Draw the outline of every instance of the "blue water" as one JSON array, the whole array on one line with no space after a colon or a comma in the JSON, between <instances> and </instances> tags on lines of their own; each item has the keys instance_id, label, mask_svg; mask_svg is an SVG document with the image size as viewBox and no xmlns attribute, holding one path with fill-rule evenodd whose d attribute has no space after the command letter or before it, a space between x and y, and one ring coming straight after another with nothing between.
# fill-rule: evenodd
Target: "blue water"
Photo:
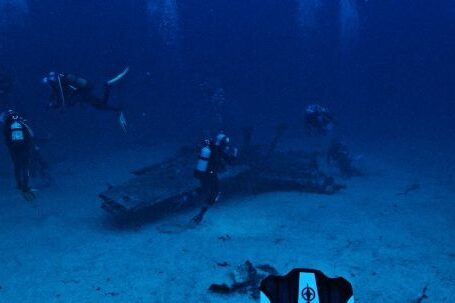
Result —
<instances>
[{"instance_id":1,"label":"blue water","mask_svg":"<svg viewBox=\"0 0 455 303\"><path fill-rule=\"evenodd\" d=\"M229 1L114 1L85 2L19 1L13 18L11 10L2 9L1 14L7 21L2 24L1 56L4 67L14 70L16 79L15 106L18 110L45 117L49 124L42 126L67 132L64 125L54 124L43 108L49 92L38 82L47 71L54 70L78 73L94 81L103 81L127 65L131 67L132 74L116 96L125 107L138 130L145 128L160 129L156 133L170 135L180 131L181 125L191 124L193 130L203 128L213 109L207 105L207 97L197 85L206 81L213 87L222 87L226 93L226 128L253 119L255 123L286 120L296 122L304 104L315 101L324 104L348 122L350 128L374 131L376 136L388 134L435 131L453 134L450 126L453 119L453 69L449 67L455 60L453 35L455 30L453 22L455 8L448 2L429 3L425 1L315 1L245 1L233 4ZM146 112L148 119L141 119L141 112ZM102 114L93 114L100 120Z\"/></svg>"},{"instance_id":2,"label":"blue water","mask_svg":"<svg viewBox=\"0 0 455 303\"><path fill-rule=\"evenodd\" d=\"M72 159L83 159L97 156L99 161L113 153L164 144L197 144L200 139L221 129L236 135L245 126L253 126L261 139L269 140L276 124L284 122L290 126L286 135L290 143L301 140L303 135L302 116L306 104L317 103L327 106L338 120L337 134L353 144L352 149L380 154L381 148L400 143L401 159L406 159L416 171L434 162L441 166L434 168L444 184L453 185L453 169L444 170L441 163L454 163L451 157L455 135L455 5L452 1L394 0L212 0L208 1L184 0L0 0L0 68L12 72L15 84L9 97L0 99L0 112L12 107L29 120L38 137L46 139L42 147L49 159L57 164ZM54 111L46 109L50 90L40 80L50 71L76 73L96 83L101 94L102 83L128 66L131 73L113 90L111 103L123 105L129 124L128 134L122 134L115 115L98 111L87 106ZM7 152L2 146L0 164L2 189L13 187ZM146 164L148 160L143 159L130 165ZM96 174L100 184L104 183L103 176ZM56 175L57 183L66 175ZM413 180L400 180L403 186ZM106 171L106 184L110 172Z\"/></svg>"}]
</instances>

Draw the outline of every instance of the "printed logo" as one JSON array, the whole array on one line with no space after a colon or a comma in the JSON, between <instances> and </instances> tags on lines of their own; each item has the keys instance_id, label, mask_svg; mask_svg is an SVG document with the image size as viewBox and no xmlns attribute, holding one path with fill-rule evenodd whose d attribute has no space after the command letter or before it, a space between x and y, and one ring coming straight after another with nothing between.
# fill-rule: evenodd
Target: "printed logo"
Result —
<instances>
[{"instance_id":1,"label":"printed logo","mask_svg":"<svg viewBox=\"0 0 455 303\"><path fill-rule=\"evenodd\" d=\"M312 302L315 299L316 295L315 291L307 284L308 285L304 288L302 290L301 294L303 299L308 303Z\"/></svg>"}]
</instances>

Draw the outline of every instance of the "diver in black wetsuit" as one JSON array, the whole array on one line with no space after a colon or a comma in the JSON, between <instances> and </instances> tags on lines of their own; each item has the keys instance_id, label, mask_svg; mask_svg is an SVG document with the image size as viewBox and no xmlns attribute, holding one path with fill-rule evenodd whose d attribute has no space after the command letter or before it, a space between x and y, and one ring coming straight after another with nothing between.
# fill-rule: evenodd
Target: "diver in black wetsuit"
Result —
<instances>
[{"instance_id":1,"label":"diver in black wetsuit","mask_svg":"<svg viewBox=\"0 0 455 303\"><path fill-rule=\"evenodd\" d=\"M51 72L43 79L43 83L47 84L51 87L52 91L48 108L60 108L68 106L72 106L79 103L87 103L100 110L117 112L119 115L119 121L123 130L126 131L126 121L122 109L118 107L113 106L108 103L109 99L111 86L122 78L128 73L129 69L127 67L124 71L114 78L106 82L104 86L104 93L103 97L96 96L93 91L93 85L87 80L72 74L67 74Z\"/></svg>"},{"instance_id":2,"label":"diver in black wetsuit","mask_svg":"<svg viewBox=\"0 0 455 303\"><path fill-rule=\"evenodd\" d=\"M219 184L218 173L224 170L226 164L231 164L237 157L238 152L236 148L230 148L229 139L225 134L221 133L217 135L216 140L207 140L205 145L201 150L195 173L195 177L199 179L202 187L200 188L202 196L206 199L206 204L202 207L200 211L192 220L195 224L199 224L203 219L204 216L207 211L218 199L220 194L219 189Z\"/></svg>"},{"instance_id":3,"label":"diver in black wetsuit","mask_svg":"<svg viewBox=\"0 0 455 303\"><path fill-rule=\"evenodd\" d=\"M15 112L9 109L4 119L4 131L5 141L10 153L13 162L16 181L18 188L23 194L25 199L29 201L33 200L36 196L30 188L29 185L30 171L34 149L33 138L33 132L27 124L26 121Z\"/></svg>"}]
</instances>

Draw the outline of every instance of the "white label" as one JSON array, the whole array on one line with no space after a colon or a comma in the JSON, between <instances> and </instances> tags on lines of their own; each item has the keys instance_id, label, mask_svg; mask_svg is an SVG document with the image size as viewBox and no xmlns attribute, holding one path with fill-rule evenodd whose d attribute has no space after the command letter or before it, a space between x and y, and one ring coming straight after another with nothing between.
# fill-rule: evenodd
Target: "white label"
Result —
<instances>
[{"instance_id":1,"label":"white label","mask_svg":"<svg viewBox=\"0 0 455 303\"><path fill-rule=\"evenodd\" d=\"M314 273L306 273L302 272L299 276L299 288L298 299L299 297L298 303L319 303L318 289L317 287L316 278Z\"/></svg>"},{"instance_id":2,"label":"white label","mask_svg":"<svg viewBox=\"0 0 455 303\"><path fill-rule=\"evenodd\" d=\"M266 295L261 291L260 294L260 303L270 303L270 301Z\"/></svg>"}]
</instances>

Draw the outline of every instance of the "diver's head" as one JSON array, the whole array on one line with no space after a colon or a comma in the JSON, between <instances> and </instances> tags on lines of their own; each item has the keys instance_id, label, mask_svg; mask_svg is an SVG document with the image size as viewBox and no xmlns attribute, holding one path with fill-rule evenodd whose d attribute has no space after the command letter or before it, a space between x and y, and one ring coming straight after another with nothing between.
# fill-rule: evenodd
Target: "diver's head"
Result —
<instances>
[{"instance_id":1,"label":"diver's head","mask_svg":"<svg viewBox=\"0 0 455 303\"><path fill-rule=\"evenodd\" d=\"M6 121L10 121L19 120L20 118L19 114L15 111L11 109L6 112L5 122Z\"/></svg>"},{"instance_id":2,"label":"diver's head","mask_svg":"<svg viewBox=\"0 0 455 303\"><path fill-rule=\"evenodd\" d=\"M306 111L306 112L311 114L318 113L325 110L324 109L324 108L318 104L311 104L307 106Z\"/></svg>"},{"instance_id":3,"label":"diver's head","mask_svg":"<svg viewBox=\"0 0 455 303\"><path fill-rule=\"evenodd\" d=\"M42 83L45 84L49 84L56 81L57 79L57 74L54 72L49 72L49 74L42 79Z\"/></svg>"},{"instance_id":4,"label":"diver's head","mask_svg":"<svg viewBox=\"0 0 455 303\"><path fill-rule=\"evenodd\" d=\"M13 117L17 119L18 115L19 116L17 112L11 109L7 111L7 115L11 117Z\"/></svg>"},{"instance_id":5,"label":"diver's head","mask_svg":"<svg viewBox=\"0 0 455 303\"><path fill-rule=\"evenodd\" d=\"M206 146L211 146L213 144L213 140L211 139L206 139L203 141L203 145Z\"/></svg>"},{"instance_id":6,"label":"diver's head","mask_svg":"<svg viewBox=\"0 0 455 303\"><path fill-rule=\"evenodd\" d=\"M228 138L223 132L220 132L216 137L215 141L215 145L218 146L228 146L230 142L229 136Z\"/></svg>"}]
</instances>

